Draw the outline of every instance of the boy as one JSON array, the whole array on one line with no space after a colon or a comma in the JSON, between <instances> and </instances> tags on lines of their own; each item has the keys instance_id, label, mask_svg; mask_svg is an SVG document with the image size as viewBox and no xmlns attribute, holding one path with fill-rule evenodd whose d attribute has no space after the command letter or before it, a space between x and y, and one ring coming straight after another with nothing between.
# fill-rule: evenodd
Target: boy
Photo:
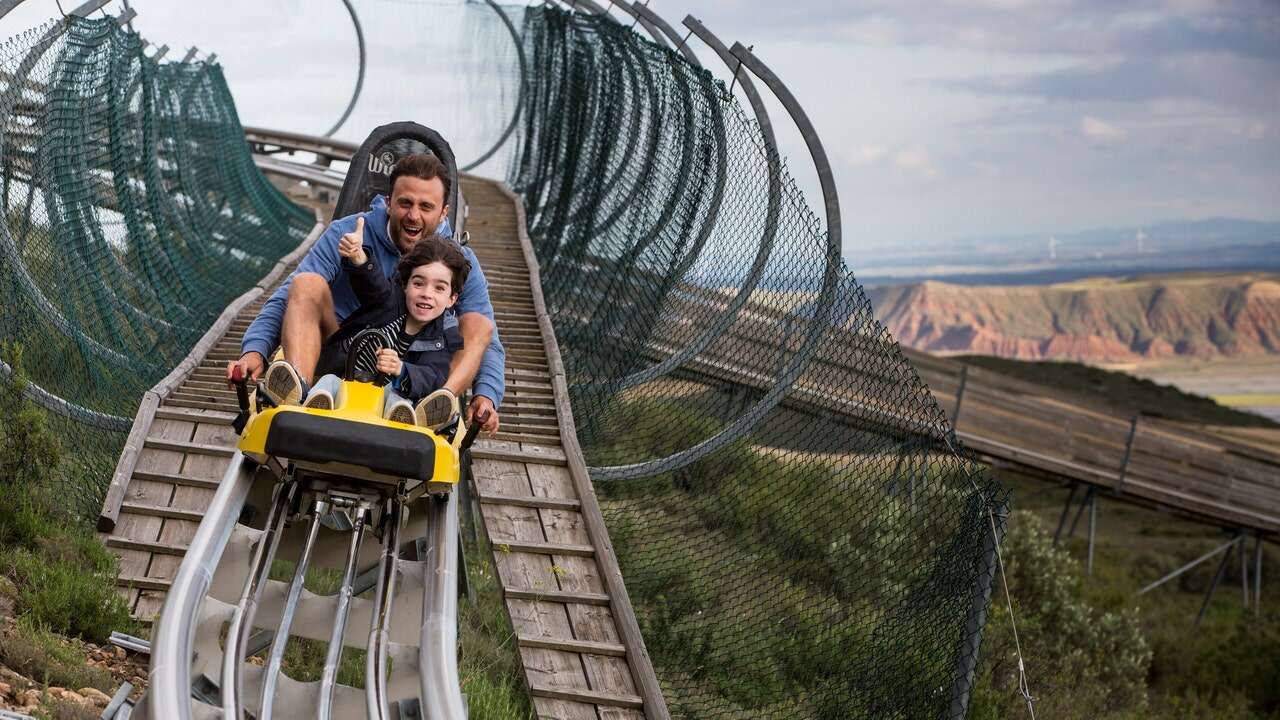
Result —
<instances>
[{"instance_id":1,"label":"boy","mask_svg":"<svg viewBox=\"0 0 1280 720\"><path fill-rule=\"evenodd\" d=\"M354 335L372 327L383 337L386 347L375 349L374 343L363 343L354 362L357 372L380 373L389 379L384 407L385 419L439 429L450 422L458 410L457 399L444 386L454 352L462 347L462 338L456 326L445 328L442 314L456 303L471 266L455 245L434 234L419 241L400 258L393 283L378 267L376 257L362 245L364 218L360 218L354 231L343 236L338 245L341 264L361 305L323 344L315 374L323 376L308 393L295 369L284 360L273 362L265 377L267 393L279 402L294 403L305 396L307 407L331 410ZM425 396L415 409L411 403Z\"/></svg>"}]
</instances>

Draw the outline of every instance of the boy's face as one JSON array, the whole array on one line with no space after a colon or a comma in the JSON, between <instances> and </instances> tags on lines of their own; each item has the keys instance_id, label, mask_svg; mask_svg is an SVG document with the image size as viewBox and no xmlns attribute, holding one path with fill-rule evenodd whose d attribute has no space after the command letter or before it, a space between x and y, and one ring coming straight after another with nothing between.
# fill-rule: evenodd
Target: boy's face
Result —
<instances>
[{"instance_id":1,"label":"boy's face","mask_svg":"<svg viewBox=\"0 0 1280 720\"><path fill-rule=\"evenodd\" d=\"M405 287L407 311L411 317L421 322L428 322L438 317L456 302L457 296L452 287L452 271L441 262L437 261L414 268Z\"/></svg>"}]
</instances>

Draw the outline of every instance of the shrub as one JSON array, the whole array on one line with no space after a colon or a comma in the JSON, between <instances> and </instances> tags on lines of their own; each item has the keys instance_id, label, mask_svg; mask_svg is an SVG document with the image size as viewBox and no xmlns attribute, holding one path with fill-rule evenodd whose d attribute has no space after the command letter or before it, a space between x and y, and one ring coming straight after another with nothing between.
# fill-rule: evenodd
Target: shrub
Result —
<instances>
[{"instance_id":1,"label":"shrub","mask_svg":"<svg viewBox=\"0 0 1280 720\"><path fill-rule=\"evenodd\" d=\"M15 612L40 628L104 643L112 630L133 631L136 625L114 587L117 562L90 530L54 499L49 488L65 467L57 439L45 424L43 415L20 395L20 386L8 385L0 389L0 486L6 501L0 504L0 573L16 586Z\"/></svg>"},{"instance_id":2,"label":"shrub","mask_svg":"<svg viewBox=\"0 0 1280 720\"><path fill-rule=\"evenodd\" d=\"M1027 673L1039 716L1061 718L1121 718L1143 713L1147 706L1146 678L1153 654L1140 630L1136 607L1120 612L1100 612L1081 598L1079 564L1064 549L1055 547L1037 517L1024 511L1013 514L1002 552ZM979 680L971 702L971 718L988 719L1024 716L1026 706L1018 692L1018 666L1006 600L1000 589L994 594L981 651Z\"/></svg>"},{"instance_id":3,"label":"shrub","mask_svg":"<svg viewBox=\"0 0 1280 720\"><path fill-rule=\"evenodd\" d=\"M76 689L90 686L109 693L114 690L114 682L110 672L103 668L88 666L85 661L85 652L76 643L57 636L27 616L21 618L8 629L0 631L0 663L10 667L20 673L49 685Z\"/></svg>"}]
</instances>

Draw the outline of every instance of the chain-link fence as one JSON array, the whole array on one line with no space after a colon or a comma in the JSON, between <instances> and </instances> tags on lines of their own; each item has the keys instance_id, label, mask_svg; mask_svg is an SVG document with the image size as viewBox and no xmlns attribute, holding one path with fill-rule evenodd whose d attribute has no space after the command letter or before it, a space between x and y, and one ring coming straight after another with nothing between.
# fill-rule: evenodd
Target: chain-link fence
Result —
<instances>
[{"instance_id":1,"label":"chain-link fence","mask_svg":"<svg viewBox=\"0 0 1280 720\"><path fill-rule=\"evenodd\" d=\"M158 62L146 56L142 40L110 18L71 18L56 20L7 41L0 49L0 180L4 219L0 226L0 377L8 392L19 386L62 440L66 462L57 492L86 515L96 512L142 393L177 364L230 301L259 280L282 255L298 245L315 222L310 212L287 201L255 168L220 67L206 62Z\"/></svg>"},{"instance_id":2,"label":"chain-link fence","mask_svg":"<svg viewBox=\"0 0 1280 720\"><path fill-rule=\"evenodd\" d=\"M886 330L874 320L870 304L753 115L712 74L607 17L543 7L527 11L522 36L530 72L520 142L508 179L523 195L547 301L562 346L580 435L644 635L673 715L684 718L926 718L964 715L994 567L994 534L1001 523L1003 499L999 486L961 450L943 413Z\"/></svg>"}]
</instances>

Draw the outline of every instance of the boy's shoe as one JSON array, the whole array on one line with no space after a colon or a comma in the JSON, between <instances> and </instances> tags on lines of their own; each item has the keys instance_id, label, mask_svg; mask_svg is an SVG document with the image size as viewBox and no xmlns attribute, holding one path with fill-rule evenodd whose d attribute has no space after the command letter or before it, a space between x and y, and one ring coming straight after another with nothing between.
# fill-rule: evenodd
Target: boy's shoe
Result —
<instances>
[{"instance_id":1,"label":"boy's shoe","mask_svg":"<svg viewBox=\"0 0 1280 720\"><path fill-rule=\"evenodd\" d=\"M394 422L410 425L414 425L416 420L413 406L408 400L401 398L389 404L384 409L384 419Z\"/></svg>"},{"instance_id":2,"label":"boy's shoe","mask_svg":"<svg viewBox=\"0 0 1280 720\"><path fill-rule=\"evenodd\" d=\"M264 376L264 389L270 399L278 405L295 405L300 404L303 398L307 396L309 389L295 368L287 360L278 360L271 363Z\"/></svg>"},{"instance_id":3,"label":"boy's shoe","mask_svg":"<svg viewBox=\"0 0 1280 720\"><path fill-rule=\"evenodd\" d=\"M448 389L442 388L433 392L420 401L415 409L415 413L418 425L438 432L448 427L454 423L459 414L459 405L457 397Z\"/></svg>"},{"instance_id":4,"label":"boy's shoe","mask_svg":"<svg viewBox=\"0 0 1280 720\"><path fill-rule=\"evenodd\" d=\"M319 388L313 388L307 396L304 406L306 408L314 409L333 410L335 402L332 394L327 389Z\"/></svg>"}]
</instances>

